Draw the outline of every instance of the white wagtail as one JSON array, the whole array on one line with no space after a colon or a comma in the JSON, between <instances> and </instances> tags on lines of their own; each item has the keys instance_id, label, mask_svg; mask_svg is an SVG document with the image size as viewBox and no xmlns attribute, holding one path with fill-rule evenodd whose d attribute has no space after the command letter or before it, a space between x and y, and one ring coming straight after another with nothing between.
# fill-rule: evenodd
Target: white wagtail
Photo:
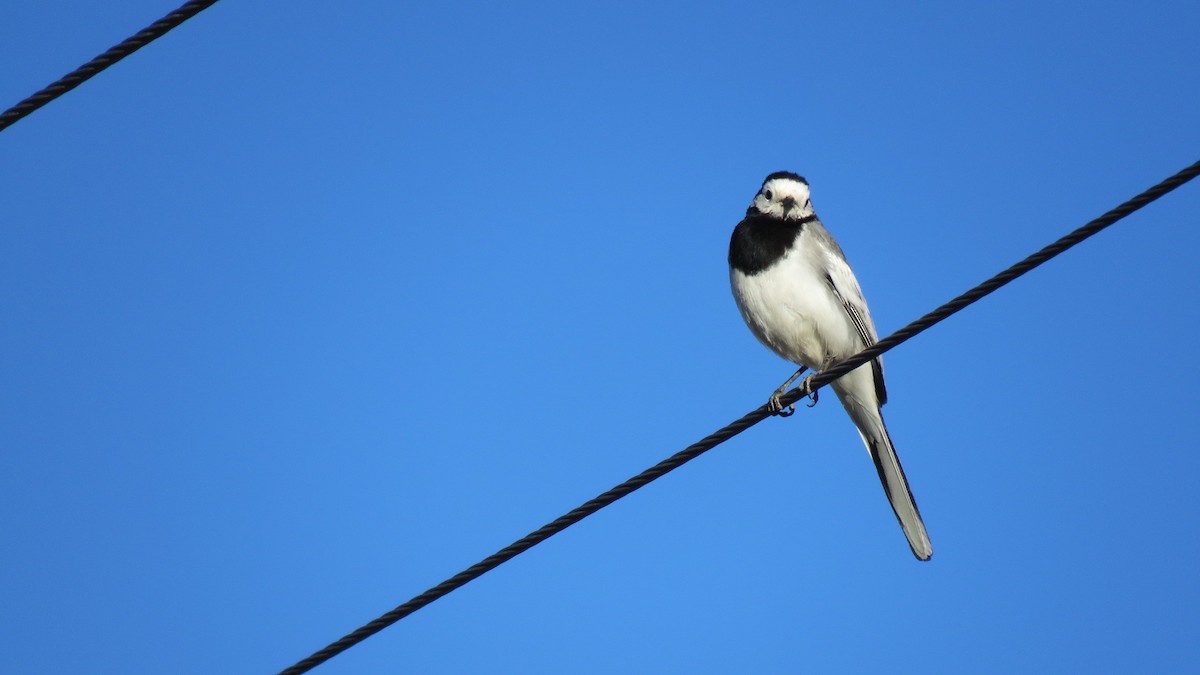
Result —
<instances>
[{"instance_id":1,"label":"white wagtail","mask_svg":"<svg viewBox=\"0 0 1200 675\"><path fill-rule=\"evenodd\" d=\"M733 294L742 316L754 335L779 356L802 367L769 398L771 410L781 412L780 396L806 368L819 372L877 342L878 337L862 291L841 249L813 212L807 180L791 172L776 172L766 178L743 219L733 231L729 252L730 275ZM887 399L880 357L830 383L857 428L875 464L884 489L916 558L927 561L933 553L930 541L882 416L881 406Z\"/></svg>"}]
</instances>

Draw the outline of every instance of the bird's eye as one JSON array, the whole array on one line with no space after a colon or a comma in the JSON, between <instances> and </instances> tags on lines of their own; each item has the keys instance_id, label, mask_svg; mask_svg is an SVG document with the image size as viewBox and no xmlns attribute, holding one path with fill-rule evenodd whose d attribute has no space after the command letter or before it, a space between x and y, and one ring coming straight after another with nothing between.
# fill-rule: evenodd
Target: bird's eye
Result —
<instances>
[{"instance_id":1,"label":"bird's eye","mask_svg":"<svg viewBox=\"0 0 1200 675\"><path fill-rule=\"evenodd\" d=\"M773 194L771 190L766 190L763 192L763 196L769 201L773 199Z\"/></svg>"}]
</instances>

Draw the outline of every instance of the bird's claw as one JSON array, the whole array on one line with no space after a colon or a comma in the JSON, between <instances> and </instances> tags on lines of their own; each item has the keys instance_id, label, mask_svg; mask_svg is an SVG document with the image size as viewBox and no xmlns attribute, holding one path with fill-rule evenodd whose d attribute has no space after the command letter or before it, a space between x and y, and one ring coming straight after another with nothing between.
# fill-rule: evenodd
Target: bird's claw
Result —
<instances>
[{"instance_id":1,"label":"bird's claw","mask_svg":"<svg viewBox=\"0 0 1200 675\"><path fill-rule=\"evenodd\" d=\"M769 399L767 405L768 411L773 415L784 417L791 416L795 411L795 404L790 404L785 407L782 402L782 397L795 379L803 372L803 368L774 392ZM803 379L797 388L810 389L807 396L810 400L806 407L813 408L819 400L818 391L811 388L813 379L818 373L811 373Z\"/></svg>"},{"instance_id":2,"label":"bird's claw","mask_svg":"<svg viewBox=\"0 0 1200 675\"><path fill-rule=\"evenodd\" d=\"M814 407L817 403L819 399L818 390L814 389L811 389L813 379L817 373L812 373L803 379L800 386L804 388L810 388L810 393L807 395L810 401L807 405L808 409Z\"/></svg>"},{"instance_id":3,"label":"bird's claw","mask_svg":"<svg viewBox=\"0 0 1200 675\"><path fill-rule=\"evenodd\" d=\"M787 417L795 414L795 405L791 404L785 407L782 403L781 396L785 391L781 389L775 391L771 396L768 401L767 407L771 414L782 417Z\"/></svg>"}]
</instances>

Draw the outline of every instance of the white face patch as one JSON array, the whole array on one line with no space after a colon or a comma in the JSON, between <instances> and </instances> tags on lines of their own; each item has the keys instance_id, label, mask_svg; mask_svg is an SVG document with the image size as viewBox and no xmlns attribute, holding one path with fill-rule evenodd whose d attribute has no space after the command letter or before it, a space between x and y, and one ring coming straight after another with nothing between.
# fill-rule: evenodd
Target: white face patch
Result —
<instances>
[{"instance_id":1,"label":"white face patch","mask_svg":"<svg viewBox=\"0 0 1200 675\"><path fill-rule=\"evenodd\" d=\"M781 219L798 219L814 214L810 201L809 187L804 183L791 178L775 178L765 183L756 196L752 204L761 213ZM790 209L785 206L785 200L789 200L793 205Z\"/></svg>"}]
</instances>

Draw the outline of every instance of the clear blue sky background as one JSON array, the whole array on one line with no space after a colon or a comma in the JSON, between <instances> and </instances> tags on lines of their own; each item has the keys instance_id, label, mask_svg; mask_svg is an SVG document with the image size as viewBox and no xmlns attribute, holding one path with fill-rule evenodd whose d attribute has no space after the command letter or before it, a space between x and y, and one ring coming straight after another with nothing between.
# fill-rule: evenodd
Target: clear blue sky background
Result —
<instances>
[{"instance_id":1,"label":"clear blue sky background","mask_svg":"<svg viewBox=\"0 0 1200 675\"><path fill-rule=\"evenodd\" d=\"M275 672L755 407L793 370L749 336L729 295L725 257L729 233L767 172L790 168L811 179L814 204L856 268L883 335L1200 157L1200 4L1188 2L864 4L734 3L452 4L225 1L0 136L0 672L260 673ZM833 396L785 421L773 418L322 666L318 673L1187 672L1200 659L1200 510L1196 355L1200 184L1189 185L888 355L888 421L935 543L932 563L912 559L856 433ZM8 0L0 30L0 105L12 104L176 7L176 0Z\"/></svg>"}]
</instances>

